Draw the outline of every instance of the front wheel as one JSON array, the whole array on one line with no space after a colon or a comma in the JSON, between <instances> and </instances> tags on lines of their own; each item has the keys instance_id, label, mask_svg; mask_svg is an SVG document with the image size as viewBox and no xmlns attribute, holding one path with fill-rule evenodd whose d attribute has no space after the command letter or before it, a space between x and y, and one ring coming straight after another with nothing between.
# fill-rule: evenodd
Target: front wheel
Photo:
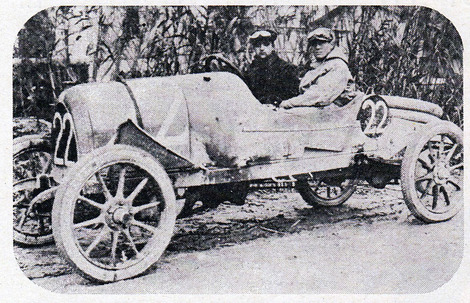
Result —
<instances>
[{"instance_id":1,"label":"front wheel","mask_svg":"<svg viewBox=\"0 0 470 303\"><path fill-rule=\"evenodd\" d=\"M443 122L426 128L423 133L419 133L406 150L401 167L401 173L402 189L406 205L414 216L428 223L446 221L456 215L463 206L463 134L460 128L449 122Z\"/></svg>"},{"instance_id":2,"label":"front wheel","mask_svg":"<svg viewBox=\"0 0 470 303\"><path fill-rule=\"evenodd\" d=\"M165 171L155 158L143 151L127 146L117 145L98 149L75 164L65 178L57 193L52 212L52 220L53 232L59 251L71 265L78 269L79 273L90 279L102 282L110 282L130 278L143 273L158 260L168 245L172 235L176 218L175 209L175 196L171 182Z\"/></svg>"}]
</instances>

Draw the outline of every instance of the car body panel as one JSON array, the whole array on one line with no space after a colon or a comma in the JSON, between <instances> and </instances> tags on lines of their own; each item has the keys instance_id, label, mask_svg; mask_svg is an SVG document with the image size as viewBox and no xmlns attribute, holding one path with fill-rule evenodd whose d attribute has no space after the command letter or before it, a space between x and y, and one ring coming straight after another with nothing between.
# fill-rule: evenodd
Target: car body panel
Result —
<instances>
[{"instance_id":1,"label":"car body panel","mask_svg":"<svg viewBox=\"0 0 470 303\"><path fill-rule=\"evenodd\" d=\"M73 119L79 154L83 154L112 142L133 145L147 150L159 160L168 171L190 171L195 174L194 181L177 181L181 184L211 183L247 180L275 176L285 169L287 175L347 167L358 153L388 163L399 164L402 154L413 134L429 123L438 121L442 111L438 106L419 100L397 97L358 94L356 98L344 106L308 107L288 109L277 109L260 104L242 80L234 74L223 72L206 73L126 80L126 84L117 82L84 84L68 89L59 98ZM377 102L382 103L381 125L372 125L372 135L365 133L363 112ZM140 113L141 125L138 117Z\"/></svg>"}]
</instances>

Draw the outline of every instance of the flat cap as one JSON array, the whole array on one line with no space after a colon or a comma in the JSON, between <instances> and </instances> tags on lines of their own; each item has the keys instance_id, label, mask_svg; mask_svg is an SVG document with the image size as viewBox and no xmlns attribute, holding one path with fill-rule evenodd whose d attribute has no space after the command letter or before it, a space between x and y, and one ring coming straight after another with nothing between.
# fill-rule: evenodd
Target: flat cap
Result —
<instances>
[{"instance_id":1,"label":"flat cap","mask_svg":"<svg viewBox=\"0 0 470 303\"><path fill-rule=\"evenodd\" d=\"M271 30L258 30L249 36L249 41L252 42L259 40L267 40L272 42L276 40L278 34L275 32Z\"/></svg>"},{"instance_id":2,"label":"flat cap","mask_svg":"<svg viewBox=\"0 0 470 303\"><path fill-rule=\"evenodd\" d=\"M316 40L331 42L334 38L334 33L331 29L321 27L323 28L318 28L308 34L307 39L310 42Z\"/></svg>"}]
</instances>

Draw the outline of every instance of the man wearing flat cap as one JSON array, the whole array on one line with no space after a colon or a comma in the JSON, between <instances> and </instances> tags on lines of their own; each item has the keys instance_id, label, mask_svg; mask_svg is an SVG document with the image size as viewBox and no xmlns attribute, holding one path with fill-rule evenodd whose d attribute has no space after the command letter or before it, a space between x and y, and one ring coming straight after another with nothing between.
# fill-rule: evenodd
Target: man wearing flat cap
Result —
<instances>
[{"instance_id":1,"label":"man wearing flat cap","mask_svg":"<svg viewBox=\"0 0 470 303\"><path fill-rule=\"evenodd\" d=\"M284 101L280 104L281 108L290 109L288 108L307 106L323 107L334 103L340 107L352 99L354 95L354 82L348 67L348 59L345 53L339 48L335 46L335 39L333 31L327 28L319 28L308 34L307 38L308 42L308 52L313 53L316 60L312 65L312 69L307 72L301 80L299 88L301 94L297 96Z\"/></svg>"},{"instance_id":2,"label":"man wearing flat cap","mask_svg":"<svg viewBox=\"0 0 470 303\"><path fill-rule=\"evenodd\" d=\"M272 104L277 106L282 100L288 99L298 94L299 79L297 75L297 68L293 65L279 58L274 49L274 42L278 34L270 30L261 30L254 33L249 37L249 41L253 46L255 53L254 59L247 69L245 73L248 84L254 96L263 104Z\"/></svg>"}]
</instances>

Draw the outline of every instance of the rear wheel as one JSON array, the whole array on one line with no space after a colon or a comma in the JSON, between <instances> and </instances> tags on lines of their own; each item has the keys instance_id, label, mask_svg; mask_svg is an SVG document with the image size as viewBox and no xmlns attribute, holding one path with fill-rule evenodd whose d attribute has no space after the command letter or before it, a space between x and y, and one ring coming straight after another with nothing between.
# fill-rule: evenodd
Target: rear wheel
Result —
<instances>
[{"instance_id":1,"label":"rear wheel","mask_svg":"<svg viewBox=\"0 0 470 303\"><path fill-rule=\"evenodd\" d=\"M52 202L55 193L55 189L51 189L50 171L52 166L52 148L49 141L43 135L29 135L14 139L13 146L13 236L14 242L25 245L39 245L52 243L53 239L51 225L51 214Z\"/></svg>"},{"instance_id":2,"label":"rear wheel","mask_svg":"<svg viewBox=\"0 0 470 303\"><path fill-rule=\"evenodd\" d=\"M75 164L67 175L58 191L53 207L52 216L53 231L59 251L71 265L77 268L82 275L97 281L108 282L120 280L136 276L144 272L158 260L166 248L171 238L176 218L175 209L175 196L171 182L162 166L150 154L128 146L116 145L116 146L100 148Z\"/></svg>"},{"instance_id":3,"label":"rear wheel","mask_svg":"<svg viewBox=\"0 0 470 303\"><path fill-rule=\"evenodd\" d=\"M322 178L324 179L308 180L300 180L296 182L296 189L305 201L312 206L338 206L346 202L352 195L355 191L359 179L344 179Z\"/></svg>"},{"instance_id":4,"label":"rear wheel","mask_svg":"<svg viewBox=\"0 0 470 303\"><path fill-rule=\"evenodd\" d=\"M457 126L449 122L443 122L426 128L425 132L418 135L407 148L401 167L402 190L406 204L414 216L426 222L438 222L448 220L457 214L463 206L463 133Z\"/></svg>"}]
</instances>

